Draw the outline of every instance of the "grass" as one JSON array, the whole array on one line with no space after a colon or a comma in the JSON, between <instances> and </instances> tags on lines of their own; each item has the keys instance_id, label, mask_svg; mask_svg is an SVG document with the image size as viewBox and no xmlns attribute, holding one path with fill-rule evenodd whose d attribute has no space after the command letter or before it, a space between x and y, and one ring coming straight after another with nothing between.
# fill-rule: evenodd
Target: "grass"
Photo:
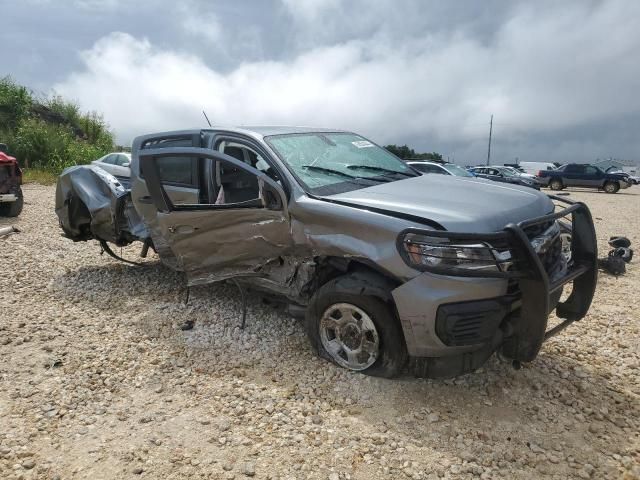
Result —
<instances>
[{"instance_id":1,"label":"grass","mask_svg":"<svg viewBox=\"0 0 640 480\"><path fill-rule=\"evenodd\" d=\"M54 185L57 181L57 175L48 171L33 168L23 169L23 183L37 183L43 185Z\"/></svg>"}]
</instances>

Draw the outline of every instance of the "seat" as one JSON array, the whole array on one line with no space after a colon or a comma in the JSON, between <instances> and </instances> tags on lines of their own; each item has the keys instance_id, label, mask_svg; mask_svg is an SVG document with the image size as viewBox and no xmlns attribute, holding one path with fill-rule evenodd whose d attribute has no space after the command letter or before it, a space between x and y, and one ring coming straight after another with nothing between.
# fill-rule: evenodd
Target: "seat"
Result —
<instances>
[{"instance_id":1,"label":"seat","mask_svg":"<svg viewBox=\"0 0 640 480\"><path fill-rule=\"evenodd\" d=\"M254 199L259 198L259 188L257 176L224 162L220 165L219 172L220 179L219 184L224 190L225 203L239 203ZM245 163L244 148L233 146L226 146L223 153Z\"/></svg>"}]
</instances>

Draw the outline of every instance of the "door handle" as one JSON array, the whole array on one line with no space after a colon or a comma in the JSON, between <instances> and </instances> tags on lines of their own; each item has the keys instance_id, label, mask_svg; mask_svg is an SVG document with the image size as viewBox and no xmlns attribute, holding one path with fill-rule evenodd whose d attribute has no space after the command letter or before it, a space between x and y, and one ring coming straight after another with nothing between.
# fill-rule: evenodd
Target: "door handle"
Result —
<instances>
[{"instance_id":1,"label":"door handle","mask_svg":"<svg viewBox=\"0 0 640 480\"><path fill-rule=\"evenodd\" d=\"M149 196L143 196L137 198L138 202L145 204L152 204L153 202L152 198Z\"/></svg>"}]
</instances>

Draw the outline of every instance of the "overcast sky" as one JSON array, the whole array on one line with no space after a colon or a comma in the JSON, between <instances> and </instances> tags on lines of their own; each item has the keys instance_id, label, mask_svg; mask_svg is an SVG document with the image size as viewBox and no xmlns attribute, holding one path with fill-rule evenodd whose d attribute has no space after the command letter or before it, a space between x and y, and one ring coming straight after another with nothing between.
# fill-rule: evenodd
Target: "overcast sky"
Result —
<instances>
[{"instance_id":1,"label":"overcast sky","mask_svg":"<svg viewBox=\"0 0 640 480\"><path fill-rule=\"evenodd\" d=\"M494 115L492 158L496 163L514 161L588 161L609 156L640 160L640 27L640 2L575 0L522 2L511 1L343 0L169 1L159 0L0 0L0 77L8 74L39 93L56 92L76 101L85 109L102 112L122 144L141 133L203 126L202 108L218 125L289 124L332 127L357 131L379 143L407 144L420 151L437 151L464 164L485 162L490 114Z\"/></svg>"}]
</instances>

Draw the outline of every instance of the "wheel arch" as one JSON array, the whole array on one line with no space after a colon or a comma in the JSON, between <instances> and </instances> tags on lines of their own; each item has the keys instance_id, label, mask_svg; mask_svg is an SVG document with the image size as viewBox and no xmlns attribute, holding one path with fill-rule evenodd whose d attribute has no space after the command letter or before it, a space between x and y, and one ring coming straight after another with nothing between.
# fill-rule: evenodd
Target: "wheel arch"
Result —
<instances>
[{"instance_id":1,"label":"wheel arch","mask_svg":"<svg viewBox=\"0 0 640 480\"><path fill-rule=\"evenodd\" d=\"M382 300L395 306L391 291L401 285L403 282L392 274L370 260L363 258L350 258L331 256L316 257L316 261L319 266L314 279L314 289L319 288L334 278L352 273L359 279L365 282L370 288L362 293L378 297Z\"/></svg>"}]
</instances>

